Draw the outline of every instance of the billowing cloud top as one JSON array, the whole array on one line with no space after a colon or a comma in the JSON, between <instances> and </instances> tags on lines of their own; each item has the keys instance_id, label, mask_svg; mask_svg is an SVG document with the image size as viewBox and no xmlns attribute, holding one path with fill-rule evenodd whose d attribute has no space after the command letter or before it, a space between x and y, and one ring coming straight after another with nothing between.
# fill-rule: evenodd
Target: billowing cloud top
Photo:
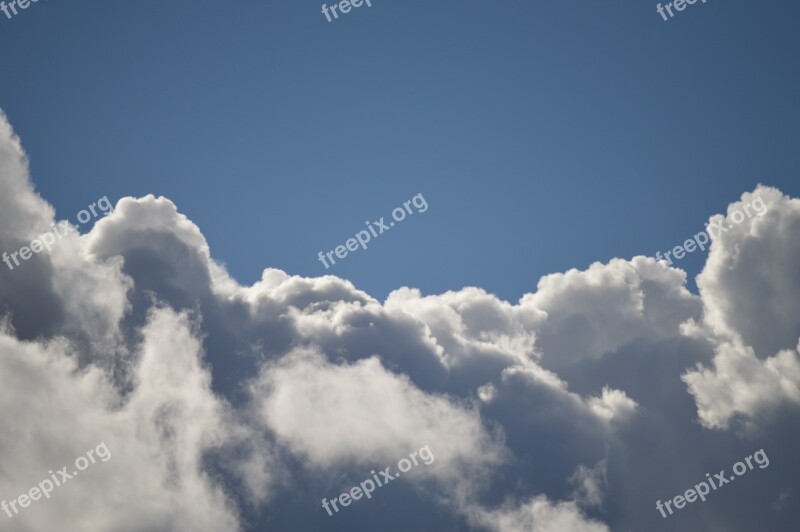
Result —
<instances>
[{"instance_id":1,"label":"billowing cloud top","mask_svg":"<svg viewBox=\"0 0 800 532\"><path fill-rule=\"evenodd\" d=\"M426 297L414 288L397 288L383 303L338 277L303 278L270 268L254 286L240 286L213 257L200 229L164 197L124 198L85 235L73 232L13 270L0 265L0 458L0 499L12 501L103 441L112 454L17 513L0 513L3 531L85 531L418 530L555 531L664 530L791 530L799 515L790 502L798 464L794 424L800 405L800 241L800 202L762 185L710 221L732 227L712 237L707 263L698 278L699 296L688 291L684 271L644 256L546 276L514 305L476 287ZM53 208L34 192L21 143L3 115L0 121L0 246L7 252L17 251L57 222ZM775 464L664 520L654 502L668 499L762 447ZM321 505L426 446L434 458L330 516ZM730 217L758 198L766 211L741 222Z\"/></svg>"}]
</instances>

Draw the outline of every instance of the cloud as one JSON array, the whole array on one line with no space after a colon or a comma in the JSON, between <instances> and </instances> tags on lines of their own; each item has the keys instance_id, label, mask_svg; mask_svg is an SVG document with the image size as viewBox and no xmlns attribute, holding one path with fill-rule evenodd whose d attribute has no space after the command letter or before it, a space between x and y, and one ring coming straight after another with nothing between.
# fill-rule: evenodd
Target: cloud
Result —
<instances>
[{"instance_id":1,"label":"cloud","mask_svg":"<svg viewBox=\"0 0 800 532\"><path fill-rule=\"evenodd\" d=\"M700 316L701 306L700 299L685 288L686 273L678 269L666 268L651 258L637 257L630 260L612 259L608 264L594 263L585 271L571 270L565 273L547 275L540 280L536 292L524 295L520 306L534 308L548 316L540 328L538 345L544 353L543 362L551 367L560 368L580 362L587 358L597 358L639 338L664 339L678 335L681 324L689 318Z\"/></svg>"},{"instance_id":2,"label":"cloud","mask_svg":"<svg viewBox=\"0 0 800 532\"><path fill-rule=\"evenodd\" d=\"M590 407L593 412L600 417L608 421L624 420L632 416L635 411L637 406L636 402L627 397L625 392L604 387L602 391L602 396L598 398L591 398L589 402Z\"/></svg>"},{"instance_id":3,"label":"cloud","mask_svg":"<svg viewBox=\"0 0 800 532\"><path fill-rule=\"evenodd\" d=\"M745 345L752 346L761 358L773 355L782 349L794 348L800 335L800 302L796 296L800 287L796 266L800 260L800 250L796 236L800 230L800 200L789 198L773 188L759 187L755 192L743 194L741 200L730 205L726 216L716 215L709 220L730 228L727 232L711 235L713 241L706 266L698 277L697 282L705 307L705 321L717 334L730 337L740 337ZM745 217L741 223L735 223L734 214L757 202L763 202L763 213Z\"/></svg>"},{"instance_id":4,"label":"cloud","mask_svg":"<svg viewBox=\"0 0 800 532\"><path fill-rule=\"evenodd\" d=\"M384 368L378 357L363 359L353 364L336 365L329 363L321 353L301 350L290 353L275 364L266 365L251 389L261 423L275 434L278 441L304 457L309 467L332 468L341 463L370 464L395 461L409 452L429 444L438 456L432 473L444 480L460 477L463 471L479 472L502 460L503 444L483 426L478 411L444 397L425 393L416 388L406 376L391 373Z\"/></svg>"},{"instance_id":5,"label":"cloud","mask_svg":"<svg viewBox=\"0 0 800 532\"><path fill-rule=\"evenodd\" d=\"M649 258L617 259L544 277L514 304L476 287L423 296L417 288L399 287L382 302L335 275L308 279L268 267L253 286L241 286L214 257L200 229L164 197L120 198L114 210L83 235L75 233L14 270L0 269L0 409L1 497L9 500L103 441L114 457L88 470L53 496L3 523L3 530L58 530L64 522L85 531L353 530L379 528L388 521L396 529L577 531L703 529L785 529L800 516L788 505L779 512L771 510L800 464L789 451L800 442L792 428L800 396L798 285L798 202L769 187L758 187L713 220L729 222L735 210L761 197L769 210L714 238L695 295L686 288L686 272ZM0 119L0 245L12 252L57 221L54 210L34 190L19 140L4 117ZM716 503L666 522L654 508L654 501L686 489L706 472L736 462L755 438L782 470L747 479L758 491L715 493ZM427 444L437 460L330 518L319 504Z\"/></svg>"},{"instance_id":6,"label":"cloud","mask_svg":"<svg viewBox=\"0 0 800 532\"><path fill-rule=\"evenodd\" d=\"M535 498L527 503L516 506L512 505L507 505L499 509L477 513L475 520L489 529L498 532L558 532L562 531L579 532L609 532L610 528L599 522L587 519L573 502L554 503L541 496Z\"/></svg>"},{"instance_id":7,"label":"cloud","mask_svg":"<svg viewBox=\"0 0 800 532\"><path fill-rule=\"evenodd\" d=\"M64 522L79 530L238 530L237 510L220 487L213 482L203 468L203 453L224 443L235 431L230 428L224 404L210 392L208 374L199 363L199 344L186 318L165 309L154 311L144 330L134 375L137 387L123 399L102 370L94 366L80 368L65 342L57 340L43 344L21 342L7 333L0 336L0 386L4 391L0 400L5 429L0 437L0 455L14 458L3 460L0 490L6 501L27 491L49 476L48 471L71 465L75 459L104 441L112 459L94 465L57 489L49 500L43 500L6 521L4 516L3 530L59 530Z\"/></svg>"},{"instance_id":8,"label":"cloud","mask_svg":"<svg viewBox=\"0 0 800 532\"><path fill-rule=\"evenodd\" d=\"M796 350L785 350L763 361L757 358L752 348L739 344L725 343L720 346L713 361L713 370L700 366L695 370L689 371L682 377L697 400L699 417L705 426L712 428L727 428L732 418L737 415L752 417L762 413L767 413L785 403L800 404L800 356Z\"/></svg>"},{"instance_id":9,"label":"cloud","mask_svg":"<svg viewBox=\"0 0 800 532\"><path fill-rule=\"evenodd\" d=\"M689 371L682 377L697 400L699 419L708 428L727 428L736 415L749 423L785 404L797 404L800 400L800 362L796 348L800 334L800 309L796 295L799 289L796 266L800 263L800 249L796 237L800 228L800 201L786 197L774 188L760 187L753 193L748 193L729 207L727 216L717 215L709 220L730 230L712 236L713 241L707 265L697 279L705 310L702 323L687 323L687 333L707 337L715 346L716 353L711 368L701 365ZM760 203L760 212L736 224L735 214Z\"/></svg>"},{"instance_id":10,"label":"cloud","mask_svg":"<svg viewBox=\"0 0 800 532\"><path fill-rule=\"evenodd\" d=\"M573 497L576 502L585 507L602 507L603 500L605 495L604 490L607 483L607 460L600 460L594 467L590 468L584 465L579 466L573 475L569 480L574 487Z\"/></svg>"}]
</instances>

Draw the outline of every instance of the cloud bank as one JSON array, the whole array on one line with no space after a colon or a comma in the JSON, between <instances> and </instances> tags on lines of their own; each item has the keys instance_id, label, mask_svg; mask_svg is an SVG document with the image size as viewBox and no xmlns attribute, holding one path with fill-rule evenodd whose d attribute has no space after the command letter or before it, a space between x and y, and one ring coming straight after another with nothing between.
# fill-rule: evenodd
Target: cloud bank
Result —
<instances>
[{"instance_id":1,"label":"cloud bank","mask_svg":"<svg viewBox=\"0 0 800 532\"><path fill-rule=\"evenodd\" d=\"M0 268L0 458L0 498L13 499L102 441L111 449L112 460L80 475L53 495L10 518L0 513L4 531L77 530L87 531L414 530L562 531L657 530L789 530L798 517L790 490L798 471L796 421L800 404L800 240L800 202L766 186L742 195L741 203L762 197L768 212L736 225L721 213L710 219L734 228L713 238L706 265L698 278L699 295L688 291L684 271L642 256L546 276L514 305L475 287L425 297L415 288L400 287L381 302L338 277L301 278L269 267L252 287L238 284L214 258L201 230L164 197L124 198L86 234L73 233L12 271ZM58 221L53 208L34 191L21 143L3 115L0 126L0 248L14 251ZM774 466L666 520L654 509L656 499L666 499L755 449L766 449ZM437 459L330 518L319 504L426 444Z\"/></svg>"}]
</instances>

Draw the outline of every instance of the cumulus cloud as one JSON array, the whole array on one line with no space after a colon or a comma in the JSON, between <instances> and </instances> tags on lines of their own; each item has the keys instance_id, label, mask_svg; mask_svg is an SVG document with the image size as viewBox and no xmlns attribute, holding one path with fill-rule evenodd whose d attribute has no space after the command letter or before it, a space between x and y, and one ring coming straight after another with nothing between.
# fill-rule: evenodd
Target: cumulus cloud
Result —
<instances>
[{"instance_id":1,"label":"cumulus cloud","mask_svg":"<svg viewBox=\"0 0 800 532\"><path fill-rule=\"evenodd\" d=\"M759 187L755 192L743 194L741 200L730 205L727 215L715 215L709 221L728 228L726 232L711 232L712 244L706 266L698 277L697 282L705 307L705 321L717 334L730 337L740 337L745 345L752 346L762 359L772 355L783 349L794 348L800 335L800 303L796 295L800 287L797 271L800 249L797 244L797 235L800 230L800 200L787 197L774 188ZM736 213L744 212L746 207L753 214L737 224ZM754 204L761 207L759 215Z\"/></svg>"},{"instance_id":2,"label":"cumulus cloud","mask_svg":"<svg viewBox=\"0 0 800 532\"><path fill-rule=\"evenodd\" d=\"M757 358L753 348L739 344L725 343L719 347L713 362L713 368L700 367L685 374L683 379L697 400L699 417L706 426L713 428L727 428L732 418L740 414L747 419L762 413L769 412L784 403L800 404L800 356L796 350L785 350L762 361Z\"/></svg>"},{"instance_id":3,"label":"cumulus cloud","mask_svg":"<svg viewBox=\"0 0 800 532\"><path fill-rule=\"evenodd\" d=\"M465 471L479 471L500 461L503 453L502 444L483 426L477 411L447 398L422 392L404 375L396 375L386 370L376 356L351 364L337 365L329 363L320 353L301 351L291 353L276 363L265 366L252 388L261 423L276 435L278 441L285 444L296 453L302 453L311 467L330 468L342 463L370 464L391 461L425 445L431 445L438 458L432 473L445 479L459 476Z\"/></svg>"},{"instance_id":4,"label":"cumulus cloud","mask_svg":"<svg viewBox=\"0 0 800 532\"><path fill-rule=\"evenodd\" d=\"M800 201L785 196L774 188L760 187L755 192L743 194L741 200L730 205L727 214L712 217L709 221L728 230L711 233L713 241L707 264L697 281L705 309L702 324L686 323L687 333L708 337L715 346L716 352L711 368L701 365L686 372L683 378L697 402L699 419L709 428L726 428L737 415L747 424L787 403L796 404L800 401L800 359L795 348L800 338L800 310L796 295L800 286L797 274L800 254L796 236L800 227ZM747 211L753 213L750 217L739 214Z\"/></svg>"},{"instance_id":5,"label":"cumulus cloud","mask_svg":"<svg viewBox=\"0 0 800 532\"><path fill-rule=\"evenodd\" d=\"M220 486L210 480L202 465L204 452L222 444L233 434L222 402L210 392L208 375L199 361L199 343L185 318L167 310L155 311L144 329L135 375L137 386L126 399L120 396L103 370L93 365L81 368L66 343L57 339L42 345L18 340L6 333L0 337L0 373L4 392L0 400L5 429L0 437L0 455L14 458L3 462L0 490L6 500L25 492L66 464L71 472L74 460L103 441L111 453L110 461L96 464L56 490L50 500L44 500L4 522L3 530L58 530L64 522L79 530L239 530L237 511Z\"/></svg>"},{"instance_id":6,"label":"cumulus cloud","mask_svg":"<svg viewBox=\"0 0 800 532\"><path fill-rule=\"evenodd\" d=\"M760 186L711 221L729 223L735 211L761 197L767 210L714 237L695 295L686 288L687 273L650 258L636 257L545 276L514 304L476 287L425 296L413 287L399 287L382 302L335 275L308 279L268 267L253 286L241 286L214 257L200 229L166 197L120 198L115 209L85 234L74 233L14 270L0 269L0 422L0 497L11 500L100 442L106 442L113 459L87 470L48 499L3 522L4 531L59 530L63 523L84 531L372 530L391 522L395 530L572 531L706 529L747 530L759 525L779 531L798 514L787 507L771 511L789 481L764 479L757 498L731 490L714 494L720 506L681 516L681 525L662 521L653 502L689 486L723 459L742 457L740 446L756 438L788 475L799 464L788 451L800 437L783 427L800 403L798 347L798 201ZM0 246L12 252L58 221L54 209L33 190L22 145L3 116L0 130ZM393 463L427 444L437 460L330 518L319 504L365 479L369 470ZM752 506L752 517L726 510ZM746 434L731 430L739 420L750 429Z\"/></svg>"},{"instance_id":7,"label":"cumulus cloud","mask_svg":"<svg viewBox=\"0 0 800 532\"><path fill-rule=\"evenodd\" d=\"M526 503L517 505L507 505L497 510L478 512L474 520L484 525L490 530L501 532L558 532L562 531L581 532L609 532L609 528L602 523L588 519L584 516L574 502L554 503L541 495Z\"/></svg>"},{"instance_id":8,"label":"cumulus cloud","mask_svg":"<svg viewBox=\"0 0 800 532\"><path fill-rule=\"evenodd\" d=\"M624 420L632 416L635 411L637 406L636 402L627 397L625 392L604 387L602 391L601 397L591 398L589 402L590 407L593 412L600 417L609 421Z\"/></svg>"}]
</instances>

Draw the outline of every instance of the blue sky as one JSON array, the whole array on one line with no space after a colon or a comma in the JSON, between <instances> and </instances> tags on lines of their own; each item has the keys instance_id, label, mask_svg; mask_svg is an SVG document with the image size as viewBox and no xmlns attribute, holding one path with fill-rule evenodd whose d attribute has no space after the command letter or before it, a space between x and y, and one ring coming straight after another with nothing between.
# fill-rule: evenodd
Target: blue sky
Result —
<instances>
[{"instance_id":1,"label":"blue sky","mask_svg":"<svg viewBox=\"0 0 800 532\"><path fill-rule=\"evenodd\" d=\"M101 196L165 195L202 228L216 258L242 283L253 283L267 266L310 277L325 273L316 252L330 250L416 193L422 193L431 207L329 270L380 298L404 284L431 294L475 284L514 302L543 275L600 261L670 249L701 229L705 220L761 181L797 196L799 93L796 22L800 7L790 2L711 1L691 6L667 23L660 20L653 2L437 2L377 0L328 24L317 2L118 2L42 0L11 20L0 18L0 46L4 51L0 101L31 157L33 178L38 189L66 219ZM704 260L696 253L681 264L694 276Z\"/></svg>"}]
</instances>

